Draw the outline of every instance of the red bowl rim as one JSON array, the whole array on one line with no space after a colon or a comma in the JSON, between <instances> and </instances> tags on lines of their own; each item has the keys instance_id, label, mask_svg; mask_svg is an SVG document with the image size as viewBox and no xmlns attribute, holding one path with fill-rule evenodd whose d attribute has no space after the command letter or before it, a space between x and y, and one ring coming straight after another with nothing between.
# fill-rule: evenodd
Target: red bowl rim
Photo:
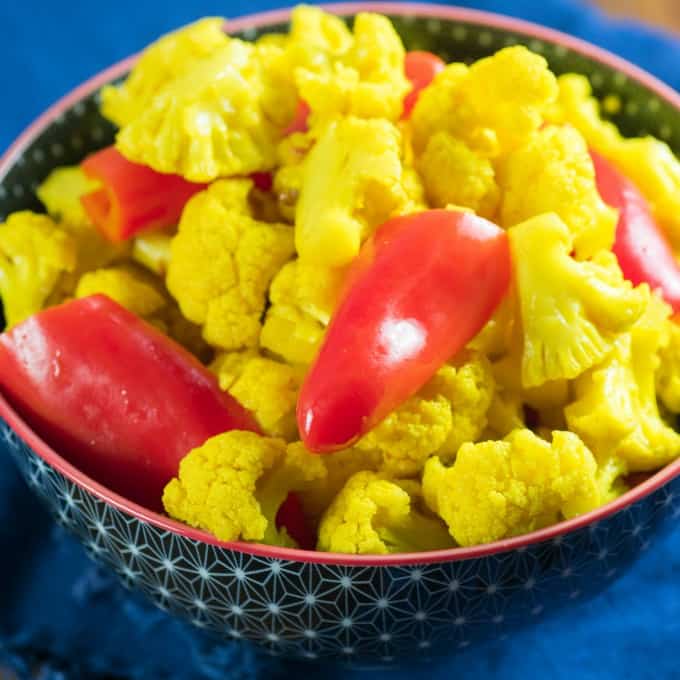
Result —
<instances>
[{"instance_id":1,"label":"red bowl rim","mask_svg":"<svg viewBox=\"0 0 680 680\"><path fill-rule=\"evenodd\" d=\"M382 555L353 555L308 551L246 542L222 542L206 532L192 528L136 504L113 492L73 467L36 434L0 394L0 415L19 436L38 456L72 482L117 509L142 521L197 542L202 542L252 555L274 559L358 567L379 566L400 566L466 560L524 548L532 544L551 540L600 521L647 496L680 474L680 459L670 464L614 501L591 512L531 533L478 546L413 553ZM640 83L680 111L680 94L648 73L611 53L564 33L515 18L476 10L417 3L383 2L354 2L321 6L326 10L341 15L350 15L362 11L450 20L483 25L522 34L564 47L617 70ZM133 55L101 72L76 88L49 108L25 129L0 159L0 179L5 176L21 153L46 128L80 100L128 71L137 56ZM227 22L227 30L233 32L285 22L289 17L291 9L282 9L243 17Z\"/></svg>"}]
</instances>

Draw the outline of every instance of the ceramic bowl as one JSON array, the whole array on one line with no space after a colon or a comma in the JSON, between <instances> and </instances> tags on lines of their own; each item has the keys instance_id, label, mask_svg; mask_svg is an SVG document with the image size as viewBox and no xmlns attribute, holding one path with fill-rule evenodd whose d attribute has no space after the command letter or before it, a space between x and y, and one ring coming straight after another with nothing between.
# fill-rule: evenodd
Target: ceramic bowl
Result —
<instances>
[{"instance_id":1,"label":"ceramic bowl","mask_svg":"<svg viewBox=\"0 0 680 680\"><path fill-rule=\"evenodd\" d=\"M455 652L485 638L508 636L520 625L537 622L571 602L589 597L605 588L680 517L680 461L670 465L611 504L589 514L528 535L478 547L407 555L355 556L309 552L242 543L220 543L206 534L186 527L126 501L73 468L33 432L0 397L0 443L15 460L32 491L49 507L57 521L77 535L93 558L112 567L127 586L143 592L161 608L228 639L250 640L276 654L307 658L334 658L356 663L390 664L405 656ZM628 136L650 132L680 150L680 98L674 91L622 60L573 38L527 23L478 12L435 6L390 3L379 5L344 5L332 9L347 16L368 8L390 16L408 48L433 50L447 60L473 61L511 44L523 43L546 57L555 73L574 71L588 75L598 96L618 94L624 104L614 120ZM132 64L129 58L86 83L51 108L22 134L0 162L0 218L18 209L41 209L33 190L54 166L79 162L85 154L113 142L114 128L98 114L98 89L123 77ZM289 12L281 11L235 20L227 29L248 39L286 27Z\"/></svg>"}]
</instances>

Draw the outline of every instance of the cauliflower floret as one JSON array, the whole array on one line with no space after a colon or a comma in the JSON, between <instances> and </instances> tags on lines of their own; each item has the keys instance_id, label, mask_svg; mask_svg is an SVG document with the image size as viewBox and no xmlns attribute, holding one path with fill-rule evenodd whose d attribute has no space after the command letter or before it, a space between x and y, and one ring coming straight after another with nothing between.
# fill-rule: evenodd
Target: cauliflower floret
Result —
<instances>
[{"instance_id":1,"label":"cauliflower floret","mask_svg":"<svg viewBox=\"0 0 680 680\"><path fill-rule=\"evenodd\" d=\"M159 291L150 278L138 270L128 267L112 267L88 272L81 277L75 291L75 298L81 298L97 294L104 294L135 314L142 317L152 317L160 312L167 304L167 299Z\"/></svg>"},{"instance_id":2,"label":"cauliflower floret","mask_svg":"<svg viewBox=\"0 0 680 680\"><path fill-rule=\"evenodd\" d=\"M603 202L596 187L594 168L585 141L578 131L569 126L550 126L535 133L520 147L510 154L503 164L499 179L503 197L501 208L501 223L506 227L510 227L534 216L553 211L564 221L572 233L576 255L581 259L590 257L602 249L609 250L613 244L617 217L617 212Z\"/></svg>"},{"instance_id":3,"label":"cauliflower floret","mask_svg":"<svg viewBox=\"0 0 680 680\"><path fill-rule=\"evenodd\" d=\"M548 113L548 118L557 123L568 123L576 127L585 138L589 146L617 165L621 171L641 190L650 204L657 220L665 227L675 244L680 244L680 163L667 144L650 136L639 138L624 138L613 124L600 118L598 101L592 96L589 81L584 75L566 74L558 78L559 95L556 103Z\"/></svg>"},{"instance_id":4,"label":"cauliflower floret","mask_svg":"<svg viewBox=\"0 0 680 680\"><path fill-rule=\"evenodd\" d=\"M366 451L379 450L383 455L383 470L386 474L399 477L405 477L415 474L421 470L427 458L442 447L450 434L452 421L451 405L444 397L438 396L432 399L427 399L415 396L403 403L357 443L356 448Z\"/></svg>"},{"instance_id":5,"label":"cauliflower floret","mask_svg":"<svg viewBox=\"0 0 680 680\"><path fill-rule=\"evenodd\" d=\"M491 365L485 357L473 354L460 356L454 363L443 365L421 391L423 395L430 397L440 395L448 401L451 413L451 426L448 436L437 452L440 458L448 462L453 459L462 444L477 441L487 426L489 410L495 393L495 383Z\"/></svg>"},{"instance_id":6,"label":"cauliflower floret","mask_svg":"<svg viewBox=\"0 0 680 680\"><path fill-rule=\"evenodd\" d=\"M361 243L379 225L405 205L408 199L402 183L402 164L400 158L400 137L398 129L386 120L363 120L353 116L331 122L305 160L303 182L297 206L295 235L297 252L303 260L329 267L345 266L358 254Z\"/></svg>"},{"instance_id":7,"label":"cauliflower floret","mask_svg":"<svg viewBox=\"0 0 680 680\"><path fill-rule=\"evenodd\" d=\"M246 365L250 360L259 356L257 349L250 348L241 351L221 352L217 354L209 366L209 369L216 375L221 390L228 391L241 375Z\"/></svg>"},{"instance_id":8,"label":"cauliflower floret","mask_svg":"<svg viewBox=\"0 0 680 680\"><path fill-rule=\"evenodd\" d=\"M13 326L27 317L41 310L57 287L63 274L74 270L76 266L77 250L75 241L48 217L27 211L14 212L0 228L0 290L7 327Z\"/></svg>"},{"instance_id":9,"label":"cauliflower floret","mask_svg":"<svg viewBox=\"0 0 680 680\"><path fill-rule=\"evenodd\" d=\"M160 87L137 114L124 124L116 139L116 146L129 160L147 165L160 172L179 174L192 181L209 182L221 176L241 175L274 167L276 145L286 121L274 121L267 105L273 97L288 98L294 108L295 94L291 83L285 96L285 83L271 80L265 56L269 59L271 50L261 50L252 44L229 38L226 43L203 58L195 60L187 69ZM281 88L281 92L272 94L271 88Z\"/></svg>"},{"instance_id":10,"label":"cauliflower floret","mask_svg":"<svg viewBox=\"0 0 680 680\"><path fill-rule=\"evenodd\" d=\"M443 525L436 519L428 516L413 507L411 495L403 486L369 471L362 471L350 478L322 517L319 527L317 550L355 554L381 554L430 550L452 547L452 543Z\"/></svg>"},{"instance_id":11,"label":"cauliflower floret","mask_svg":"<svg viewBox=\"0 0 680 680\"><path fill-rule=\"evenodd\" d=\"M163 277L166 275L170 258L170 247L172 239L172 235L161 231L150 231L152 232L143 233L134 238L132 252L133 259L153 273Z\"/></svg>"},{"instance_id":12,"label":"cauliflower floret","mask_svg":"<svg viewBox=\"0 0 680 680\"><path fill-rule=\"evenodd\" d=\"M275 520L278 510L290 493L303 491L326 474L321 457L312 455L295 445L287 447L283 440L264 437L246 431L231 431L215 436L191 452L180 462L179 475L166 486L163 496L163 504L168 514L179 520L212 533L220 540L229 541L240 539L262 541L275 545L293 545L285 531L277 531Z\"/></svg>"},{"instance_id":13,"label":"cauliflower floret","mask_svg":"<svg viewBox=\"0 0 680 680\"><path fill-rule=\"evenodd\" d=\"M327 25L334 34L310 41L309 33L302 36L294 15L291 41L292 61L299 64L295 70L295 82L301 97L310 107L312 124L319 125L338 115L351 115L363 118L380 118L395 121L401 116L403 98L410 89L410 85L404 74L404 47L398 34L386 17L369 13L360 13L355 18L353 36L350 40L337 24L317 15L316 21ZM305 48L300 49L299 40L309 43ZM303 12L318 11L305 8Z\"/></svg>"},{"instance_id":14,"label":"cauliflower floret","mask_svg":"<svg viewBox=\"0 0 680 680\"><path fill-rule=\"evenodd\" d=\"M495 55L479 60L469 67L459 63L449 64L421 94L411 116L416 152L422 152L431 136L442 130L449 132L452 136L466 143L469 148L484 156L492 158L508 152L519 145L541 126L543 113L557 96L557 83L545 59L522 46L515 46L500 50Z\"/></svg>"},{"instance_id":15,"label":"cauliflower floret","mask_svg":"<svg viewBox=\"0 0 680 680\"><path fill-rule=\"evenodd\" d=\"M659 363L658 351L667 330L665 323L671 309L657 297L652 295L645 313L630 331L618 339L614 349L604 362L576 380L574 387L576 400L564 410L570 429L579 434L598 457L616 456L624 460L631 472L654 470L666 464L680 455L680 435L662 420L658 408L655 391L655 373Z\"/></svg>"},{"instance_id":16,"label":"cauliflower floret","mask_svg":"<svg viewBox=\"0 0 680 680\"><path fill-rule=\"evenodd\" d=\"M242 368L239 376L228 390L244 407L251 411L265 434L282 437L289 440L298 434L295 416L295 410L298 394L304 373L299 369L265 358L256 357L250 359Z\"/></svg>"},{"instance_id":17,"label":"cauliflower floret","mask_svg":"<svg viewBox=\"0 0 680 680\"><path fill-rule=\"evenodd\" d=\"M272 278L293 253L293 234L289 226L257 222L248 213L247 196L252 183L244 178L215 182L190 200L184 210L177 235L172 239L167 278L168 289L178 302L186 318L203 326L204 339L212 345L228 351L256 345L260 331L260 319L264 310L266 292Z\"/></svg>"},{"instance_id":18,"label":"cauliflower floret","mask_svg":"<svg viewBox=\"0 0 680 680\"><path fill-rule=\"evenodd\" d=\"M323 455L323 461L327 470L327 475L312 486L300 497L305 514L310 519L316 524L350 477L359 472L364 471L378 472L382 461L382 457L379 451L366 451L353 447Z\"/></svg>"},{"instance_id":19,"label":"cauliflower floret","mask_svg":"<svg viewBox=\"0 0 680 680\"><path fill-rule=\"evenodd\" d=\"M298 66L310 69L319 68L320 64L327 66L332 58L341 57L349 51L353 44L353 35L345 23L340 17L326 12L320 8L306 5L299 5L292 10L288 44L288 49L291 55L291 62Z\"/></svg>"},{"instance_id":20,"label":"cauliflower floret","mask_svg":"<svg viewBox=\"0 0 680 680\"><path fill-rule=\"evenodd\" d=\"M417 166L423 181L426 194L431 204L435 207L443 208L450 204L470 208L483 217L490 218L495 214L500 197L499 189L495 180L494 169L490 161L471 150L465 143L452 136L449 132L443 130L432 134L422 155L418 158Z\"/></svg>"},{"instance_id":21,"label":"cauliflower floret","mask_svg":"<svg viewBox=\"0 0 680 680\"><path fill-rule=\"evenodd\" d=\"M551 445L528 430L515 430L503 440L463 444L452 467L446 468L436 456L427 462L423 477L423 495L429 507L445 520L452 536L460 545L470 546L532 531L555 521L561 515L568 518L588 511L600 505L602 500L596 477L597 465L593 456L577 435L569 432L554 431Z\"/></svg>"},{"instance_id":22,"label":"cauliflower floret","mask_svg":"<svg viewBox=\"0 0 680 680\"><path fill-rule=\"evenodd\" d=\"M295 260L286 264L275 277L271 284L269 297L272 304L267 313L260 337L261 346L277 354L290 363L309 364L314 359L338 299L346 270L325 267L299 260Z\"/></svg>"},{"instance_id":23,"label":"cauliflower floret","mask_svg":"<svg viewBox=\"0 0 680 680\"><path fill-rule=\"evenodd\" d=\"M277 147L277 154L278 168L274 174L273 185L273 192L276 197L278 209L284 219L292 224L295 220L296 208L303 182L304 172L304 161L315 140L310 133L297 132L284 137Z\"/></svg>"},{"instance_id":24,"label":"cauliflower floret","mask_svg":"<svg viewBox=\"0 0 680 680\"><path fill-rule=\"evenodd\" d=\"M119 126L123 126L141 115L152 103L156 95L175 78L191 71L196 65L229 42L229 38L224 31L225 19L217 17L203 19L177 31L164 36L145 50L133 68L132 72L121 86L105 86L102 90L102 114Z\"/></svg>"},{"instance_id":25,"label":"cauliflower floret","mask_svg":"<svg viewBox=\"0 0 680 680\"><path fill-rule=\"evenodd\" d=\"M58 224L59 228L67 232L75 242L77 251L76 266L69 275L62 277L60 288L64 295L71 295L80 276L88 271L107 266L126 257L130 249L128 243L112 243L100 234L91 223L84 210L80 198L98 186L98 182L89 179L78 165L55 168L38 188L36 193L52 219Z\"/></svg>"},{"instance_id":26,"label":"cauliflower floret","mask_svg":"<svg viewBox=\"0 0 680 680\"><path fill-rule=\"evenodd\" d=\"M484 357L463 355L456 363L443 365L418 394L410 398L391 413L356 444L356 448L366 451L380 450L383 458L382 471L389 476L404 477L419 473L428 457L436 453L446 460L452 460L463 443L478 440L487 425L487 413L492 402L495 386L490 364Z\"/></svg>"},{"instance_id":27,"label":"cauliflower floret","mask_svg":"<svg viewBox=\"0 0 680 680\"><path fill-rule=\"evenodd\" d=\"M314 360L324 336L325 327L312 317L294 306L275 304L270 307L262 327L259 340L261 346L293 364L309 364Z\"/></svg>"},{"instance_id":28,"label":"cauliflower floret","mask_svg":"<svg viewBox=\"0 0 680 680\"><path fill-rule=\"evenodd\" d=\"M668 334L667 343L660 348L659 354L660 360L656 375L656 387L659 397L667 409L673 413L680 413L680 325L671 321L667 321Z\"/></svg>"},{"instance_id":29,"label":"cauliflower floret","mask_svg":"<svg viewBox=\"0 0 680 680\"><path fill-rule=\"evenodd\" d=\"M648 289L641 287L635 289L623 278L613 253L602 252L590 262L578 262L569 256L574 243L568 228L554 213L536 217L510 229L509 234L521 311L524 344L522 360L522 383L524 387L534 387L554 379L572 379L602 360L612 348L616 335L628 330L643 312L648 298Z\"/></svg>"}]
</instances>

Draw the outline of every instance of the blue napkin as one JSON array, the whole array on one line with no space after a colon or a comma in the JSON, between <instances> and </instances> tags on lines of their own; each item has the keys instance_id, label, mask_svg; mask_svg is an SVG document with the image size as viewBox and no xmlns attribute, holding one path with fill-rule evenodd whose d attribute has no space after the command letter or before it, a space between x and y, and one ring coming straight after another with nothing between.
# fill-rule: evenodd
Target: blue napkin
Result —
<instances>
[{"instance_id":1,"label":"blue napkin","mask_svg":"<svg viewBox=\"0 0 680 680\"><path fill-rule=\"evenodd\" d=\"M286 678L323 673L327 680L348 676L344 669L311 667L261 656L249 646L216 642L199 631L164 614L119 586L108 572L92 565L77 542L54 525L22 482L8 457L0 450L0 667L11 667L18 676L47 680L108 677L180 680ZM477 646L426 669L430 678L474 677L478 680L500 677L521 680L531 677L570 678L678 678L676 645L680 635L680 555L676 537L671 536L654 544L635 567L603 595L535 628L519 632L506 641ZM0 149L4 149L24 126L49 104L91 74L141 48L162 33L203 15L237 15L276 7L282 0L248 0L228 3L203 0L144 3L134 0L119 0L113 4L22 0L0 3ZM519 16L577 35L633 61L676 88L680 87L680 42L665 33L630 22L612 21L577 0L462 0L457 4ZM370 677L411 678L425 676L423 667L409 666L385 674L373 671ZM369 673L357 672L355 678L368 678Z\"/></svg>"}]
</instances>

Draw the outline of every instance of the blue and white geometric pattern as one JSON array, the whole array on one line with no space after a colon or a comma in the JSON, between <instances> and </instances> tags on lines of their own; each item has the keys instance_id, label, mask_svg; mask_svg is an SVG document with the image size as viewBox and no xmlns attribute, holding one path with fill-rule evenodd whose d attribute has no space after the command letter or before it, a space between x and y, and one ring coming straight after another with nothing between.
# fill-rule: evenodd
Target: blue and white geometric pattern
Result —
<instances>
[{"instance_id":1,"label":"blue and white geometric pattern","mask_svg":"<svg viewBox=\"0 0 680 680\"><path fill-rule=\"evenodd\" d=\"M93 558L112 567L127 587L139 589L160 608L190 620L195 625L231 639L252 640L272 653L305 658L338 658L353 662L389 663L404 656L462 649L484 638L507 636L520 625L535 623L552 611L600 591L629 565L641 551L646 550L664 525L670 526L680 514L680 482L678 478L636 504L598 523L542 543L485 557L461 561L386 567L313 564L258 556L195 541L156 527L116 509L73 483L39 458L4 422L0 421L2 444L15 458L27 482L48 506L57 521L78 535Z\"/></svg>"}]
</instances>

